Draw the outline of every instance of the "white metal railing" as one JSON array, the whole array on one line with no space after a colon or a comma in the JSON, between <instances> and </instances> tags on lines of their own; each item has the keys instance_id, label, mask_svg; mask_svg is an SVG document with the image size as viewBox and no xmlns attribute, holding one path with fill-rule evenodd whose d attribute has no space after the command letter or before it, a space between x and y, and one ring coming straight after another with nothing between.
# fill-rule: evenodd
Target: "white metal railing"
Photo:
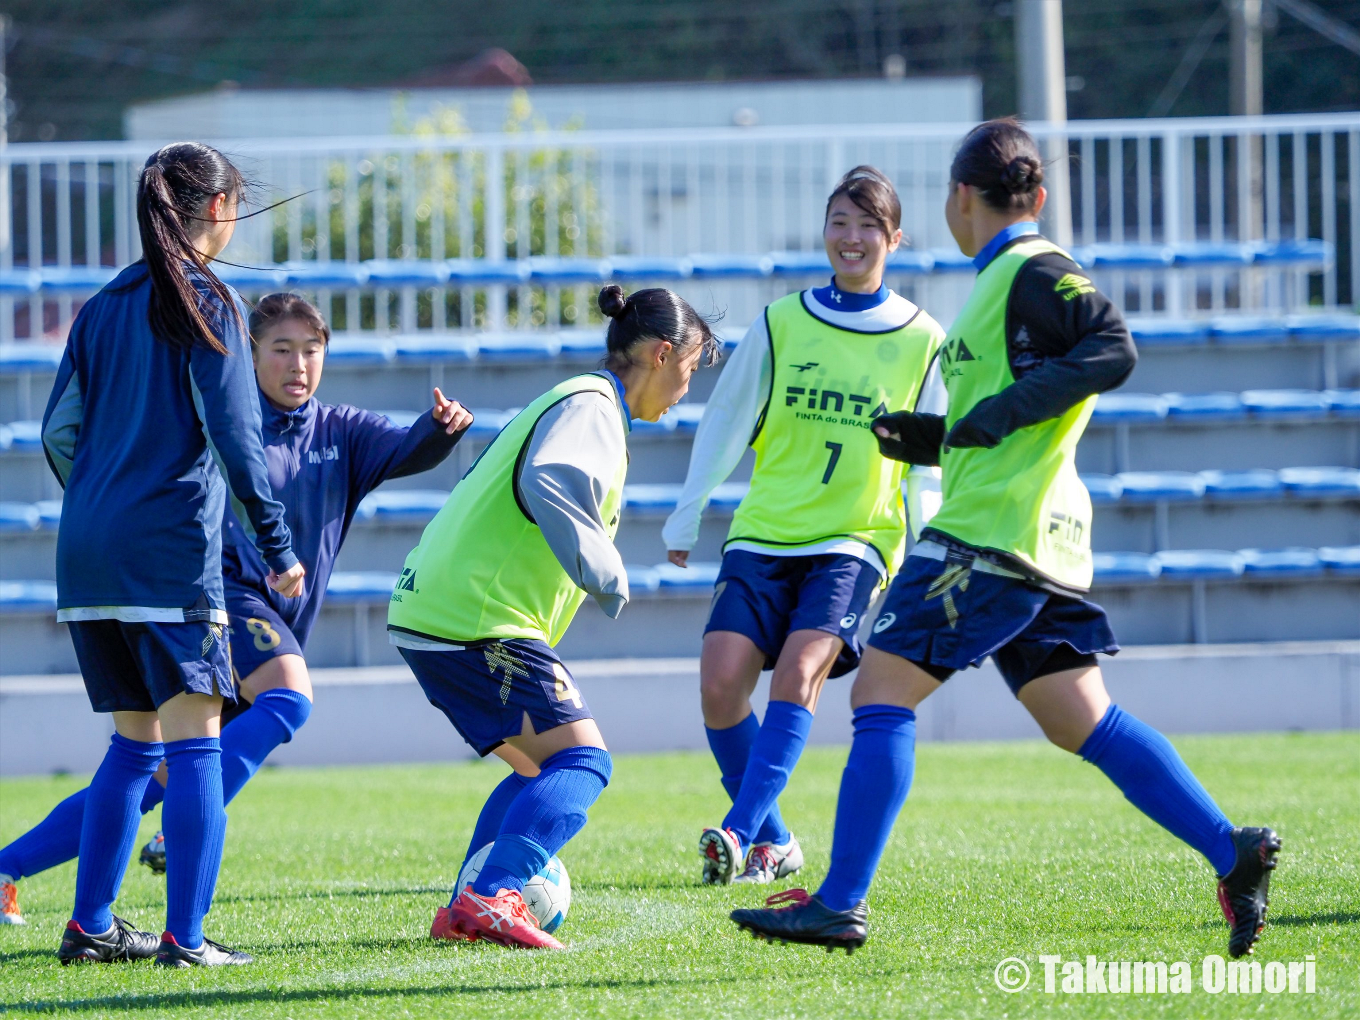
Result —
<instances>
[{"instance_id":1,"label":"white metal railing","mask_svg":"<svg viewBox=\"0 0 1360 1020\"><path fill-rule=\"evenodd\" d=\"M488 135L238 140L222 146L254 181L256 206L302 194L277 210L242 222L224 259L252 265L299 261L641 255L818 249L825 196L839 175L858 162L876 164L894 178L902 198L904 230L916 248L950 246L942 211L952 150L970 125L886 125L529 133ZM1161 243L1322 238L1335 246L1336 259L1324 268L1116 271L1099 282L1131 312L1188 314L1203 310L1354 306L1360 296L1360 215L1360 113L1266 117L1099 121L1033 126L1035 135L1068 141L1074 243ZM139 256L134 207L135 178L154 142L11 144L0 157L0 204L8 203L7 229L0 235L0 271L31 266L122 266ZM339 328L376 331L580 325L597 318L590 286L525 285L316 292ZM0 296L0 338L62 336L80 295ZM731 321L745 322L786 283L694 281L676 286L700 306L727 306ZM903 289L947 322L968 290L966 276L898 281Z\"/></svg>"}]
</instances>

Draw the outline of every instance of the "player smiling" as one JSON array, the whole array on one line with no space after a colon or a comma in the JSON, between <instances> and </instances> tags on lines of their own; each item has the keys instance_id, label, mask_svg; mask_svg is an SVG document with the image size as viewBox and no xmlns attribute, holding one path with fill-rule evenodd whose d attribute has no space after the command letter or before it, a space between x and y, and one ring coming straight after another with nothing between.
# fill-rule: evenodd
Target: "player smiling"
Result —
<instances>
[{"instance_id":1,"label":"player smiling","mask_svg":"<svg viewBox=\"0 0 1360 1020\"><path fill-rule=\"evenodd\" d=\"M701 652L701 698L708 740L733 805L720 825L704 829L700 839L704 883L768 882L800 869L803 851L783 821L776 802L803 750L824 681L855 669L861 651L856 634L875 591L885 584L902 559L907 522L901 492L903 466L881 458L868 424L875 416L905 409L943 411L944 395L934 363L945 333L930 316L884 284L885 262L901 243L900 204L889 179L872 167L859 166L838 182L825 207L824 246L835 272L829 285L786 296L767 307L735 350L715 388L697 432L682 496L662 532L672 562L684 567L698 535L701 512L714 488L733 472L749 444L757 452L750 490L733 517ZM764 723L758 723L749 700L761 672L774 669ZM910 485L933 482L925 468L912 474Z\"/></svg>"}]
</instances>

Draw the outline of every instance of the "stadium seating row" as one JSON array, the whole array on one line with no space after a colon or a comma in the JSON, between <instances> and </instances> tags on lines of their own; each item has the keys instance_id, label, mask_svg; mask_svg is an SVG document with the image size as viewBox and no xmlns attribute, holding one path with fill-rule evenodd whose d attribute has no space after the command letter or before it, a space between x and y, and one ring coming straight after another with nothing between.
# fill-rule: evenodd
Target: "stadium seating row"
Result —
<instances>
[{"instance_id":1,"label":"stadium seating row","mask_svg":"<svg viewBox=\"0 0 1360 1020\"><path fill-rule=\"evenodd\" d=\"M683 257L535 258L501 261L478 259L422 260L379 259L362 262L298 261L256 268L219 265L216 272L229 284L254 290L291 286L318 289L429 287L468 285L570 285L610 280L754 279L822 274L831 268L823 251L757 254L697 254ZM1175 245L1099 244L1073 248L1073 255L1083 266L1116 270L1151 270L1178 267L1194 268L1291 267L1325 266L1334 259L1334 247L1327 241L1310 240L1246 243L1190 243ZM43 291L50 293L81 294L99 290L119 272L115 266L45 266L0 271L0 295L24 296ZM890 274L909 275L973 271L972 260L955 250L899 250L890 260Z\"/></svg>"}]
</instances>

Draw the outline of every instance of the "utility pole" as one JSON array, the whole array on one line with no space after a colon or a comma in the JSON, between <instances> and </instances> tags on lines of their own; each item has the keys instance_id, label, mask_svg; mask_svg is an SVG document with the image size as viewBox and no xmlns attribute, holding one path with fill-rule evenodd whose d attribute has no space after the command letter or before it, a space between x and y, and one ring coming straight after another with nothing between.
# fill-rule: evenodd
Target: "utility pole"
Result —
<instances>
[{"instance_id":1,"label":"utility pole","mask_svg":"<svg viewBox=\"0 0 1360 1020\"><path fill-rule=\"evenodd\" d=\"M1229 8L1230 20L1230 112L1233 116L1260 116L1263 112L1262 27L1263 0L1226 0Z\"/></svg>"},{"instance_id":2,"label":"utility pole","mask_svg":"<svg viewBox=\"0 0 1360 1020\"><path fill-rule=\"evenodd\" d=\"M1016 46L1021 120L1062 126L1067 121L1065 60L1063 37L1062 0L1016 0L1014 7ZM1039 142L1045 161L1045 184L1048 196L1044 217L1045 234L1058 244L1069 247L1072 242L1071 196L1066 135L1056 135Z\"/></svg>"}]
</instances>

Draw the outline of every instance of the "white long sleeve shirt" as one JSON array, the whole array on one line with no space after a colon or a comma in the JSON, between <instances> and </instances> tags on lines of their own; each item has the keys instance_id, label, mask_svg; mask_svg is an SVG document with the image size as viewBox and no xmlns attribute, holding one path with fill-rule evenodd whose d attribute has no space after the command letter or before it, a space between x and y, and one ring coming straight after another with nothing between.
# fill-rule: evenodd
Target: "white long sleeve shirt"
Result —
<instances>
[{"instance_id":1,"label":"white long sleeve shirt","mask_svg":"<svg viewBox=\"0 0 1360 1020\"><path fill-rule=\"evenodd\" d=\"M773 371L767 326L763 315L756 319L728 359L709 399L694 440L686 479L675 510L663 526L662 537L667 549L689 551L697 543L702 513L714 489L731 475L747 449L757 421L769 397ZM914 304L892 291L880 305L861 311L844 311L821 304L810 290L804 292L804 304L813 315L832 326L874 333L902 326L917 312ZM911 466L906 475L906 500L910 526L915 536L940 506L940 472L935 467ZM806 556L833 553L855 555L886 575L886 566L872 546L850 539L840 538L797 548L769 546L745 540L727 546L778 556ZM943 415L947 408L947 396L937 361L932 364L914 410Z\"/></svg>"}]
</instances>

